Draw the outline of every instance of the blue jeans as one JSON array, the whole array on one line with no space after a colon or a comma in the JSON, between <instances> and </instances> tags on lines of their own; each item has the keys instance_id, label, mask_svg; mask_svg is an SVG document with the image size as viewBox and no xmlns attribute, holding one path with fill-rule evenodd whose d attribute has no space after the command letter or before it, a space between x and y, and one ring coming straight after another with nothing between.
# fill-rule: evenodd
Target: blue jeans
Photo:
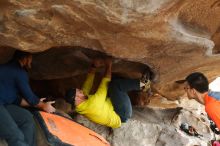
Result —
<instances>
[{"instance_id":1,"label":"blue jeans","mask_svg":"<svg viewBox=\"0 0 220 146\"><path fill-rule=\"evenodd\" d=\"M129 91L136 90L140 90L140 81L137 79L129 79L119 78L115 79L113 78L109 85L108 94L108 95L110 98L113 105L115 111L120 117L122 122L125 122L131 117L132 113L132 107L130 99L127 93Z\"/></svg>"},{"instance_id":2,"label":"blue jeans","mask_svg":"<svg viewBox=\"0 0 220 146\"><path fill-rule=\"evenodd\" d=\"M5 139L7 141L8 145L9 146L34 146L36 145L35 136L35 123L32 114L28 111L27 110L15 105L0 105L0 137Z\"/></svg>"}]
</instances>

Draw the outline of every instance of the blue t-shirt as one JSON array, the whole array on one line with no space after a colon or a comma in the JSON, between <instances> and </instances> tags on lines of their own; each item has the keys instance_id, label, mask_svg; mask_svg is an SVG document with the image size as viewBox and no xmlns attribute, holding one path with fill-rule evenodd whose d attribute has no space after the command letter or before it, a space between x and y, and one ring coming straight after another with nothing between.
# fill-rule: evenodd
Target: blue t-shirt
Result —
<instances>
[{"instance_id":1,"label":"blue t-shirt","mask_svg":"<svg viewBox=\"0 0 220 146\"><path fill-rule=\"evenodd\" d=\"M209 91L208 94L209 96L213 97L218 100L220 100L220 92L213 91Z\"/></svg>"},{"instance_id":2,"label":"blue t-shirt","mask_svg":"<svg viewBox=\"0 0 220 146\"><path fill-rule=\"evenodd\" d=\"M22 98L21 97L27 100L27 102L31 105L36 105L39 103L39 99L32 91L29 84L29 80L27 72L21 67L19 63L15 61L12 61L5 64L1 64L0 67L0 105L15 104L20 104L18 100Z\"/></svg>"}]
</instances>

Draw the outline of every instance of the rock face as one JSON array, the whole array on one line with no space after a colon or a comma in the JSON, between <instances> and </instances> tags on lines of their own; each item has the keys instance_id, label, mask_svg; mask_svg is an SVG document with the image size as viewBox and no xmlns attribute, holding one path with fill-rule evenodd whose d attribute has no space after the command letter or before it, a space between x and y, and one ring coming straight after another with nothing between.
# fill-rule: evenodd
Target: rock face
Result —
<instances>
[{"instance_id":1,"label":"rock face","mask_svg":"<svg viewBox=\"0 0 220 146\"><path fill-rule=\"evenodd\" d=\"M203 106L193 100L191 101L184 99L177 101L179 102L178 107L174 108L166 108L152 106L143 108L138 107L134 108L133 117L126 123L122 124L122 128L114 129L111 133L110 129L93 123L81 116L77 116L76 120L86 126L94 130L100 134L104 137L110 142L112 146L133 146L137 145L142 146L160 146L164 145L171 146L194 146L198 145L201 146L205 146L210 145L210 141L214 139L214 135L208 127L209 123L206 115ZM196 129L198 133L202 135L201 137L189 136L184 132L180 130L181 123L186 123L192 126ZM180 106L181 108L177 108Z\"/></svg>"},{"instance_id":2,"label":"rock face","mask_svg":"<svg viewBox=\"0 0 220 146\"><path fill-rule=\"evenodd\" d=\"M152 99L149 105L145 107L133 107L133 115L131 119L127 123L123 123L121 127L117 129L111 129L107 127L93 123L86 118L80 115L74 116L74 120L83 125L93 130L101 135L113 146L152 146L160 146L164 145L169 146L206 146L210 145L210 141L215 138L219 139L220 137L214 134L209 127L209 122L206 114L204 110L204 106L193 100L189 100L182 97L182 99L177 101L168 101L164 98L158 97L159 98ZM201 136L200 137L190 136L184 132L180 130L181 123L186 123L194 127ZM46 146L48 145L45 140L43 132L38 127L38 132L37 136L38 146ZM67 112L69 107L68 104L62 104L67 108L55 106L59 109ZM0 140L0 146L7 146L4 140ZM60 100L56 102L62 103L64 101ZM159 102L160 104L156 103Z\"/></svg>"},{"instance_id":3,"label":"rock face","mask_svg":"<svg viewBox=\"0 0 220 146\"><path fill-rule=\"evenodd\" d=\"M113 73L132 78L139 78L144 69L147 69L154 73L156 82L152 85L154 90L169 99L175 99L184 93L181 86L174 84L175 81L183 78L188 74L195 71L201 71L208 77L210 81L219 75L220 57L219 59L220 45L220 0L138 0L59 0L33 0L29 1L21 0L0 0L0 63L5 63L10 59L16 49L22 50L34 53L33 68L30 73L32 80L33 88L38 95L59 97L64 95L65 89L73 86L80 87L87 71L90 62L93 58L98 57L113 56ZM152 99L150 103L151 107L141 108L134 108L133 118L119 129L115 129L111 132L108 128L92 123L83 117L77 116L76 120L84 125L93 129L102 135L114 146L131 146L135 145L144 146L159 146L163 145L176 146L187 146L198 145L207 146L210 141L214 136L207 125L209 124L202 106L194 102L183 100L178 101L179 105L175 102L163 105L164 99ZM188 123L196 128L203 137L199 138L190 136L179 130L179 127L182 122ZM59 107L67 112L71 110L64 102ZM162 105L164 108L156 108L152 105ZM3 142L0 140L0 145L8 145ZM184 108L180 110L179 106Z\"/></svg>"},{"instance_id":4,"label":"rock face","mask_svg":"<svg viewBox=\"0 0 220 146\"><path fill-rule=\"evenodd\" d=\"M183 1L177 0L113 0L109 1L93 0L65 0L61 1L57 0L35 0L29 1L19 0L0 0L0 49L1 63L6 62L12 54L15 48L31 52L41 52L52 48L51 51L55 48L64 49L68 47L71 49L79 48L83 49L87 48L93 51L99 51L104 53L124 60L137 62L147 65L160 76L159 82L153 86L156 90L168 98L175 98L182 93L178 91L180 87L173 85L174 81L182 78L192 71L202 71L208 76L210 80L218 75L220 60L218 56L220 43L220 0L199 0L195 1L187 0ZM78 71L68 70L66 63L76 56L67 52L64 54L54 53L55 61L43 76L40 70L46 70L48 66L40 63L44 62L51 61L51 57L44 60L36 60L36 64L42 67L35 70L33 74L43 79L48 78L62 78L67 76L66 72L68 72L68 76L79 74L85 70L77 65L72 67ZM57 71L56 64L63 64L63 70ZM124 72L129 72L128 67ZM62 57L66 59L57 60ZM56 71L56 75L52 74Z\"/></svg>"}]
</instances>

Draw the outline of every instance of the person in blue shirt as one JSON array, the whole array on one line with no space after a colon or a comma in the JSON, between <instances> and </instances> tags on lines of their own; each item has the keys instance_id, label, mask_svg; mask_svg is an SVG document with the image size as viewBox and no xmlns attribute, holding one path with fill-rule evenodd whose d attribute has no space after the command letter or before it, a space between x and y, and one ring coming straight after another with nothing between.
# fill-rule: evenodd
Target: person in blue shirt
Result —
<instances>
[{"instance_id":1,"label":"person in blue shirt","mask_svg":"<svg viewBox=\"0 0 220 146\"><path fill-rule=\"evenodd\" d=\"M16 50L12 59L8 63L0 65L0 137L6 140L9 146L36 146L35 131L35 125L33 117L31 113L25 109L20 106L30 106L35 107L50 113L55 112L55 108L52 105L55 101L45 102L44 101L45 98L38 98L32 91L29 84L29 80L27 70L31 68L32 58L32 54Z\"/></svg>"},{"instance_id":2,"label":"person in blue shirt","mask_svg":"<svg viewBox=\"0 0 220 146\"><path fill-rule=\"evenodd\" d=\"M210 91L209 90L208 95L214 97L215 99L220 100L220 92L218 91L219 92L215 91Z\"/></svg>"}]
</instances>

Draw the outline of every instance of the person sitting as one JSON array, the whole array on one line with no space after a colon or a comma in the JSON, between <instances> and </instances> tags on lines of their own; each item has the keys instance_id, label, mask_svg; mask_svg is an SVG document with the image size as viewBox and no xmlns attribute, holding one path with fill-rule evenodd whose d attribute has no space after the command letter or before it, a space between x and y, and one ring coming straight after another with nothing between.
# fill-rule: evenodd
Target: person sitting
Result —
<instances>
[{"instance_id":1,"label":"person sitting","mask_svg":"<svg viewBox=\"0 0 220 146\"><path fill-rule=\"evenodd\" d=\"M100 59L95 59L92 64L91 68L90 68L85 81L83 85L82 89L77 89L73 88L68 90L66 93L65 100L69 103L75 108L76 112L83 115L93 122L113 128L117 128L121 126L121 124L127 121L131 117L132 113L132 107L130 99L127 92L133 90L139 90L143 87L150 87L145 85L147 81L142 82L138 79L118 78L113 78L111 81L112 75L112 60L108 58L104 60ZM97 68L105 65L105 71L104 76L101 81L98 88L94 94L90 94L92 88L95 75Z\"/></svg>"},{"instance_id":2,"label":"person sitting","mask_svg":"<svg viewBox=\"0 0 220 146\"><path fill-rule=\"evenodd\" d=\"M12 59L8 63L0 65L0 124L0 137L6 140L9 146L35 146L36 144L35 137L36 133L35 128L35 123L33 117L31 113L25 109L19 106L29 106L36 107L50 113L55 111L55 108L51 104L55 102L43 102L44 98L40 99L33 93L31 89L29 84L28 75L26 71L27 69L31 68L32 58L32 54L16 50Z\"/></svg>"}]
</instances>

